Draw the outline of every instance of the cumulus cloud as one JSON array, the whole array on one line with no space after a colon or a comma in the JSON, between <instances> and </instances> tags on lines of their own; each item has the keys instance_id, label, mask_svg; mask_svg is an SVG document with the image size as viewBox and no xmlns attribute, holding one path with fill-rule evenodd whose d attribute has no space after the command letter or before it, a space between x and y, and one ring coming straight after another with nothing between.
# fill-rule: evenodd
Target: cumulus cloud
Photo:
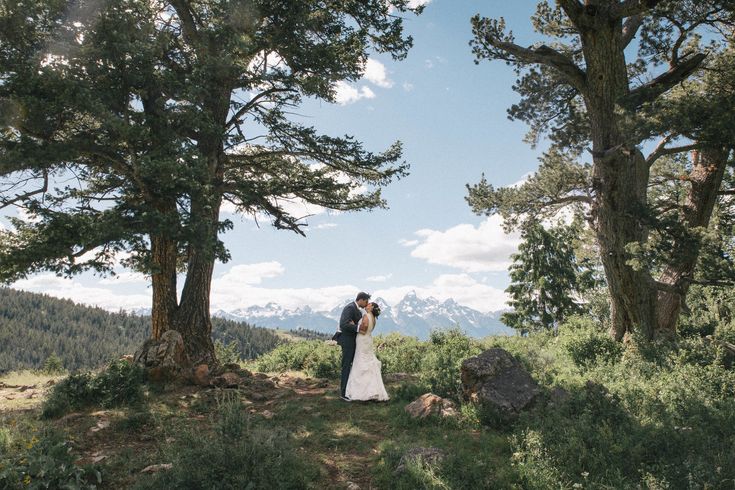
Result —
<instances>
[{"instance_id":1,"label":"cumulus cloud","mask_svg":"<svg viewBox=\"0 0 735 490\"><path fill-rule=\"evenodd\" d=\"M341 105L348 105L362 99L370 99L375 98L375 93L370 88L365 86L358 88L352 86L343 81L340 81L335 84L335 89L336 93L335 98L336 102Z\"/></svg>"},{"instance_id":2,"label":"cumulus cloud","mask_svg":"<svg viewBox=\"0 0 735 490\"><path fill-rule=\"evenodd\" d=\"M150 280L147 276L141 273L132 271L125 271L109 277L104 278L99 281L99 284L106 285L138 284L148 284Z\"/></svg>"},{"instance_id":3,"label":"cumulus cloud","mask_svg":"<svg viewBox=\"0 0 735 490\"><path fill-rule=\"evenodd\" d=\"M99 307L110 311L131 310L138 308L149 308L151 304L150 291L143 294L122 294L114 289L83 285L81 282L71 279L61 278L51 274L43 274L15 282L12 288L33 292L47 294L51 296L68 299L78 303Z\"/></svg>"},{"instance_id":4,"label":"cumulus cloud","mask_svg":"<svg viewBox=\"0 0 735 490\"><path fill-rule=\"evenodd\" d=\"M365 279L368 281L371 282L385 282L392 278L393 274L391 273L392 274L382 275L371 276Z\"/></svg>"},{"instance_id":5,"label":"cumulus cloud","mask_svg":"<svg viewBox=\"0 0 735 490\"><path fill-rule=\"evenodd\" d=\"M389 304L394 304L401 300L408 292L415 291L418 297L423 299L433 297L441 301L452 298L458 303L486 313L506 308L509 297L503 290L489 286L478 281L468 274L447 274L439 276L428 285L420 286L411 285L382 289L374 292L372 296L384 298Z\"/></svg>"},{"instance_id":6,"label":"cumulus cloud","mask_svg":"<svg viewBox=\"0 0 735 490\"><path fill-rule=\"evenodd\" d=\"M411 252L411 256L425 260L432 264L454 267L465 272L477 272L506 271L511 262L510 255L516 251L520 241L519 233L506 234L503 230L501 217L492 216L476 227L470 224L461 224L443 231L427 229L418 230L415 234L418 238L418 243ZM415 246L409 242L405 241L404 246Z\"/></svg>"},{"instance_id":7,"label":"cumulus cloud","mask_svg":"<svg viewBox=\"0 0 735 490\"><path fill-rule=\"evenodd\" d=\"M250 285L261 284L263 280L280 276L286 271L280 262L274 261L265 262L250 264L244 264L232 266L231 268L216 280L219 286L225 288L236 288Z\"/></svg>"},{"instance_id":8,"label":"cumulus cloud","mask_svg":"<svg viewBox=\"0 0 735 490\"><path fill-rule=\"evenodd\" d=\"M389 88L393 86L394 82L388 78L386 67L381 62L371 58L369 58L366 63L365 67L364 78L370 82L382 88Z\"/></svg>"}]
</instances>

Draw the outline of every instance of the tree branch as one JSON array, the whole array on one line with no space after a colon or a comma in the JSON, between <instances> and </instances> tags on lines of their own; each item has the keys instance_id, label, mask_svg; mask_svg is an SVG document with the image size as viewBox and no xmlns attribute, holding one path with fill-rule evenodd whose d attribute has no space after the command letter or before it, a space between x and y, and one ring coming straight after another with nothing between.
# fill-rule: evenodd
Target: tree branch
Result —
<instances>
[{"instance_id":1,"label":"tree branch","mask_svg":"<svg viewBox=\"0 0 735 490\"><path fill-rule=\"evenodd\" d=\"M623 26L622 33L622 44L624 48L627 47L634 38L643 21L642 15L635 15L628 18L625 22Z\"/></svg>"},{"instance_id":2,"label":"tree branch","mask_svg":"<svg viewBox=\"0 0 735 490\"><path fill-rule=\"evenodd\" d=\"M582 3L578 0L557 0L558 5L562 8L567 16L570 20L576 27L580 27L582 16L584 12L584 7Z\"/></svg>"},{"instance_id":3,"label":"tree branch","mask_svg":"<svg viewBox=\"0 0 735 490\"><path fill-rule=\"evenodd\" d=\"M292 89L277 87L272 87L256 95L235 113L226 124L227 129L232 126L230 125L236 124L239 119L256 105L264 98L275 93L284 92L295 91Z\"/></svg>"},{"instance_id":4,"label":"tree branch","mask_svg":"<svg viewBox=\"0 0 735 490\"><path fill-rule=\"evenodd\" d=\"M667 136L662 139L654 150L645 160L650 168L661 156L685 152L701 148L701 143L695 143L688 145L682 145L684 146L666 148L665 145L671 140L671 136Z\"/></svg>"},{"instance_id":5,"label":"tree branch","mask_svg":"<svg viewBox=\"0 0 735 490\"><path fill-rule=\"evenodd\" d=\"M517 60L528 63L535 63L545 65L555 69L573 86L581 92L586 92L586 73L581 69L569 58L556 50L545 45L542 45L534 49L530 48L526 48L511 42L504 42L494 38L486 34L483 39L487 43L514 56Z\"/></svg>"},{"instance_id":6,"label":"tree branch","mask_svg":"<svg viewBox=\"0 0 735 490\"><path fill-rule=\"evenodd\" d=\"M662 0L625 0L613 6L611 10L611 18L616 19L627 18L647 12L656 6Z\"/></svg>"},{"instance_id":7,"label":"tree branch","mask_svg":"<svg viewBox=\"0 0 735 490\"><path fill-rule=\"evenodd\" d=\"M723 190L718 192L718 195L735 195L735 189L732 189L728 190Z\"/></svg>"},{"instance_id":8,"label":"tree branch","mask_svg":"<svg viewBox=\"0 0 735 490\"><path fill-rule=\"evenodd\" d=\"M577 202L583 203L591 205L593 202L592 198L588 196L578 195L570 195L572 196L567 196L551 199L544 204L549 205L568 204L572 203Z\"/></svg>"},{"instance_id":9,"label":"tree branch","mask_svg":"<svg viewBox=\"0 0 735 490\"><path fill-rule=\"evenodd\" d=\"M646 103L655 100L656 98L687 78L693 72L698 68L707 55L703 53L698 53L693 55L651 81L636 88L620 99L620 105L629 110L634 110Z\"/></svg>"},{"instance_id":10,"label":"tree branch","mask_svg":"<svg viewBox=\"0 0 735 490\"><path fill-rule=\"evenodd\" d=\"M171 0L171 4L175 10L181 22L183 36L190 45L195 46L200 44L201 39L198 32L195 21L187 3L187 0Z\"/></svg>"},{"instance_id":11,"label":"tree branch","mask_svg":"<svg viewBox=\"0 0 735 490\"><path fill-rule=\"evenodd\" d=\"M29 198L37 194L46 193L48 190L48 172L45 168L43 171L43 176L44 182L42 187L14 197L14 198L8 200L4 199L0 200L0 209L2 209L18 202Z\"/></svg>"}]
</instances>

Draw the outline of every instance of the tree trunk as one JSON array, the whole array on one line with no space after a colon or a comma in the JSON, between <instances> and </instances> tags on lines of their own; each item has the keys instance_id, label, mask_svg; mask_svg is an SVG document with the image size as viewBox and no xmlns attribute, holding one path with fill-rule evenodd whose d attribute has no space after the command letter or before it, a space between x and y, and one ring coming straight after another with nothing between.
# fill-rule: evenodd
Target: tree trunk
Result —
<instances>
[{"instance_id":1,"label":"tree trunk","mask_svg":"<svg viewBox=\"0 0 735 490\"><path fill-rule=\"evenodd\" d=\"M587 69L587 89L583 95L589 116L593 159L593 185L595 196L592 208L592 215L612 302L612 334L619 341L626 333L638 329L647 338L652 338L656 322L656 292L653 279L645 268L636 270L628 264L630 256L626 246L646 243L648 231L643 224L647 198L648 166L641 152L626 139L617 102L629 92L627 71L625 62L621 20L612 21L601 8L599 14L593 19L594 25L582 31L582 43Z\"/></svg>"},{"instance_id":2,"label":"tree trunk","mask_svg":"<svg viewBox=\"0 0 735 490\"><path fill-rule=\"evenodd\" d=\"M653 337L656 325L656 288L652 277L645 267L637 269L628 264L631 256L626 247L632 244L643 244L647 241L648 231L642 223L645 210L648 167L642 154L637 149L629 152L622 152L616 157L607 161L595 163L595 173L600 175L599 187L594 205L596 232L612 302L612 336L620 341L626 333L637 331L649 340Z\"/></svg>"},{"instance_id":3,"label":"tree trunk","mask_svg":"<svg viewBox=\"0 0 735 490\"><path fill-rule=\"evenodd\" d=\"M177 308L177 279L176 275L177 257L177 249L176 242L163 234L151 235L152 267L152 323L151 338L159 340L162 334L173 327L174 318Z\"/></svg>"},{"instance_id":4,"label":"tree trunk","mask_svg":"<svg viewBox=\"0 0 735 490\"><path fill-rule=\"evenodd\" d=\"M175 329L182 334L187 354L193 365L206 364L211 367L218 365L211 336L212 328L209 303L212 275L215 261L214 256L205 250L193 249L189 260L185 283L181 297L181 303L175 315Z\"/></svg>"},{"instance_id":5,"label":"tree trunk","mask_svg":"<svg viewBox=\"0 0 735 490\"><path fill-rule=\"evenodd\" d=\"M688 179L691 184L684 207L684 219L688 230L708 227L727 165L729 152L723 148L710 148L692 153L693 167ZM684 302L697 261L701 244L699 237L695 235L678 238L674 244L672 256L675 261L667 266L662 273L659 281L679 289L679 292L663 291L658 292L658 327L661 331L674 333L681 309Z\"/></svg>"},{"instance_id":6,"label":"tree trunk","mask_svg":"<svg viewBox=\"0 0 735 490\"><path fill-rule=\"evenodd\" d=\"M213 272L216 259L216 248L218 244L218 222L222 196L216 192L207 192L192 198L191 209L195 230L194 236L201 237L198 241L190 242L186 277L181 296L180 304L175 317L175 328L182 334L188 356L193 365L206 364L213 368L218 364L211 336L212 328L210 313L210 295ZM217 170L217 166L210 164L210 168ZM213 181L221 177L217 172Z\"/></svg>"}]
</instances>

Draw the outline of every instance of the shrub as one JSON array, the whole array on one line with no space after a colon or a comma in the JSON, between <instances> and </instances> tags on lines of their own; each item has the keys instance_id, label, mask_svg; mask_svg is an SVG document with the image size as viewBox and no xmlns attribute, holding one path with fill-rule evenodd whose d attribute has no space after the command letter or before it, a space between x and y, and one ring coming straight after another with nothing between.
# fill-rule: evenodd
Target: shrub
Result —
<instances>
[{"instance_id":1,"label":"shrub","mask_svg":"<svg viewBox=\"0 0 735 490\"><path fill-rule=\"evenodd\" d=\"M578 367L588 368L599 363L608 363L618 361L623 351L622 343L613 340L607 332L602 331L600 327L590 320L580 317L572 317L560 326L559 335L563 348Z\"/></svg>"},{"instance_id":2,"label":"shrub","mask_svg":"<svg viewBox=\"0 0 735 490\"><path fill-rule=\"evenodd\" d=\"M582 374L566 379L568 399L523 415L511 439L514 468L522 479L523 488L683 488L728 488L735 479L735 468L731 463L735 449L735 373L712 361L713 355L702 342L692 340L681 341L679 349L670 342L631 343L620 361L594 365ZM564 341L557 346L566 352ZM552 343L545 348L556 349Z\"/></svg>"},{"instance_id":3,"label":"shrub","mask_svg":"<svg viewBox=\"0 0 735 490\"><path fill-rule=\"evenodd\" d=\"M463 361L468 358L477 355L482 351L478 342L468 337L458 329L432 331L421 367L420 376L421 380L426 383L435 394L446 397L459 398L461 393L460 367Z\"/></svg>"},{"instance_id":4,"label":"shrub","mask_svg":"<svg viewBox=\"0 0 735 490\"><path fill-rule=\"evenodd\" d=\"M105 408L128 405L135 405L141 402L144 396L142 387L146 380L146 372L140 365L121 360L117 360L110 363L106 369L93 378L92 385L92 392L96 403Z\"/></svg>"},{"instance_id":5,"label":"shrub","mask_svg":"<svg viewBox=\"0 0 735 490\"><path fill-rule=\"evenodd\" d=\"M45 374L54 375L63 373L65 370L61 359L54 353L49 356L45 361L43 365L42 372Z\"/></svg>"},{"instance_id":6,"label":"shrub","mask_svg":"<svg viewBox=\"0 0 735 490\"><path fill-rule=\"evenodd\" d=\"M0 488L15 489L29 488L34 489L56 488L83 489L95 489L102 481L102 473L94 466L77 467L74 463L75 457L71 452L70 444L64 440L62 435L56 431L47 429L37 435L33 435L30 439L21 441L13 455L0 456Z\"/></svg>"},{"instance_id":7,"label":"shrub","mask_svg":"<svg viewBox=\"0 0 735 490\"><path fill-rule=\"evenodd\" d=\"M126 405L135 405L143 400L143 393L142 386L145 381L145 372L140 366L123 361L112 361L107 369L96 375L89 373L82 373L72 374L55 385L50 392L42 407L42 417L47 418L55 418L71 411L95 405L107 408Z\"/></svg>"},{"instance_id":8,"label":"shrub","mask_svg":"<svg viewBox=\"0 0 735 490\"><path fill-rule=\"evenodd\" d=\"M88 405L92 398L92 391L91 387L92 375L89 373L76 373L68 376L53 386L42 406L42 416L45 418L55 418Z\"/></svg>"},{"instance_id":9,"label":"shrub","mask_svg":"<svg viewBox=\"0 0 735 490\"><path fill-rule=\"evenodd\" d=\"M311 376L320 377L336 377L340 371L341 351L339 347L322 341L301 341L283 344L267 354L257 359L255 364L257 370L268 372L304 371Z\"/></svg>"},{"instance_id":10,"label":"shrub","mask_svg":"<svg viewBox=\"0 0 735 490\"><path fill-rule=\"evenodd\" d=\"M376 355L380 360L382 364L383 373L401 373L418 374L421 369L422 360L425 354L428 345L414 337L405 336L398 333L392 333L386 336L377 336L374 340Z\"/></svg>"},{"instance_id":11,"label":"shrub","mask_svg":"<svg viewBox=\"0 0 735 490\"><path fill-rule=\"evenodd\" d=\"M215 340L214 345L216 356L219 361L224 364L237 363L241 362L241 355L239 343L234 340L227 344L219 340Z\"/></svg>"},{"instance_id":12,"label":"shrub","mask_svg":"<svg viewBox=\"0 0 735 490\"><path fill-rule=\"evenodd\" d=\"M341 370L341 349L323 343L318 348L314 349L304 361L303 370L310 376L320 378L334 378L338 376Z\"/></svg>"},{"instance_id":13,"label":"shrub","mask_svg":"<svg viewBox=\"0 0 735 490\"><path fill-rule=\"evenodd\" d=\"M270 429L255 426L244 411L239 401L232 399L222 403L213 422L216 430L208 435L192 432L182 433L173 445L164 450L165 458L173 464L172 469L141 481L136 488L143 489L174 488L223 489L269 488L278 489L293 489L306 488L315 477L314 472L298 457L288 433L280 428Z\"/></svg>"}]
</instances>

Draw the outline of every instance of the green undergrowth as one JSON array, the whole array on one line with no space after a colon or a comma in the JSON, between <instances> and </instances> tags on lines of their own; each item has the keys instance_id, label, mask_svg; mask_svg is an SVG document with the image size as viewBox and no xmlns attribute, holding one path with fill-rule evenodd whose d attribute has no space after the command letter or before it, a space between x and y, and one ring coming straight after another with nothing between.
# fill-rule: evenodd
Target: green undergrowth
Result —
<instances>
[{"instance_id":1,"label":"green undergrowth","mask_svg":"<svg viewBox=\"0 0 735 490\"><path fill-rule=\"evenodd\" d=\"M346 403L337 398L339 348L324 341L306 341L284 345L255 361L260 370L280 374L272 379L279 385L258 397L250 389L228 390L148 385L135 369L116 362L97 374L68 376L49 393L42 414L77 412L78 419L42 419L37 411L4 415L0 429L0 488L184 488L296 488L343 489L354 483L362 488L395 489L561 488L622 489L735 489L735 375L732 356L717 341L723 333L717 328L708 330L709 339L691 327L674 341L612 343L601 327L588 319L573 318L560 326L558 334L472 339L455 330L436 332L425 342L395 334L374 339L391 399L385 403ZM513 421L461 399L459 377L461 361L488 348L508 349L540 385L541 393L533 407ZM455 400L456 416L415 420L406 413L405 406L429 390ZM444 456L438 460L407 459L404 455L418 448L437 448ZM140 471L151 464L171 465L158 473L146 474ZM328 378L328 384L308 383L295 382L308 376ZM105 419L109 424L95 433Z\"/></svg>"}]
</instances>

